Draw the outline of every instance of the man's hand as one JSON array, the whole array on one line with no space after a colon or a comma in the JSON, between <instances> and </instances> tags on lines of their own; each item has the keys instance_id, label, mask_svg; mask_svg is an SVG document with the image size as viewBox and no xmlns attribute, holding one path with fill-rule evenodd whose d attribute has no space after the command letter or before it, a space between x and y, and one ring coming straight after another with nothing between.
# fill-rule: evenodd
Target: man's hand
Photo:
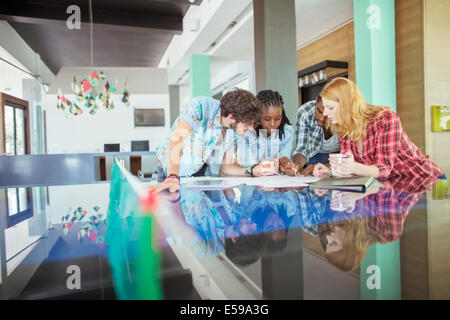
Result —
<instances>
[{"instance_id":1,"label":"man's hand","mask_svg":"<svg viewBox=\"0 0 450 320\"><path fill-rule=\"evenodd\" d=\"M285 157L284 157L279 160L280 173L281 172L290 176L294 176L299 173L299 168L297 165L293 164L289 158Z\"/></svg>"},{"instance_id":2,"label":"man's hand","mask_svg":"<svg viewBox=\"0 0 450 320\"><path fill-rule=\"evenodd\" d=\"M310 165L309 165L301 172L300 176L303 177L310 175L313 175L314 169L315 166L312 164Z\"/></svg>"},{"instance_id":3,"label":"man's hand","mask_svg":"<svg viewBox=\"0 0 450 320\"><path fill-rule=\"evenodd\" d=\"M154 193L157 194L165 190L167 190L171 193L177 192L180 188L180 186L178 182L171 180L167 180L169 181L164 181L153 186L151 186L150 185L149 190L153 190Z\"/></svg>"},{"instance_id":4,"label":"man's hand","mask_svg":"<svg viewBox=\"0 0 450 320\"><path fill-rule=\"evenodd\" d=\"M293 156L292 161L293 162L295 166L299 168L299 170L304 167L307 161L306 162L306 157L302 154L298 153Z\"/></svg>"}]
</instances>

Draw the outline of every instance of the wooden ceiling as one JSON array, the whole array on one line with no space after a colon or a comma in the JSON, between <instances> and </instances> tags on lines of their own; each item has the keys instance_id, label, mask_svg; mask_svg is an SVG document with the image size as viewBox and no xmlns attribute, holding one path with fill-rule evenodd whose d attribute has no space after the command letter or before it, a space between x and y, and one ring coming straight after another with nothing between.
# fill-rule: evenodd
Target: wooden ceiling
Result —
<instances>
[{"instance_id":1,"label":"wooden ceiling","mask_svg":"<svg viewBox=\"0 0 450 320\"><path fill-rule=\"evenodd\" d=\"M188 0L92 0L93 38L93 58L94 66L117 67L156 67L174 35L182 33L183 28L182 20L190 5L199 5L202 0L197 0L192 3ZM89 0L3 0L0 9L0 18L8 21L11 25L33 50L37 52L52 72L56 74L62 66L91 66L91 40L89 8ZM67 13L67 8L72 5L76 5L80 8L81 28L70 30L65 23L72 13Z\"/></svg>"}]
</instances>

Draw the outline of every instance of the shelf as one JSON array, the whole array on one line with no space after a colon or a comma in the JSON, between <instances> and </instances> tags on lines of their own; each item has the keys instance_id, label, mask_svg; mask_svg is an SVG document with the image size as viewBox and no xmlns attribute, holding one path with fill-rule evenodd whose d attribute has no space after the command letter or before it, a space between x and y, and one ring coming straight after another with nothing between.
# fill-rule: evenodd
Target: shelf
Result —
<instances>
[{"instance_id":1,"label":"shelf","mask_svg":"<svg viewBox=\"0 0 450 320\"><path fill-rule=\"evenodd\" d=\"M324 61L312 66L299 71L298 74L298 78L311 74L311 73L326 69L326 68L330 68L347 69L348 67L348 63L346 62L340 61L326 60Z\"/></svg>"},{"instance_id":2,"label":"shelf","mask_svg":"<svg viewBox=\"0 0 450 320\"><path fill-rule=\"evenodd\" d=\"M321 80L317 82L308 84L309 85L303 85L300 89L311 87L325 83L331 80L332 79L339 77L343 77L348 78L348 72L343 72L345 73L338 74L333 76L326 79Z\"/></svg>"}]
</instances>

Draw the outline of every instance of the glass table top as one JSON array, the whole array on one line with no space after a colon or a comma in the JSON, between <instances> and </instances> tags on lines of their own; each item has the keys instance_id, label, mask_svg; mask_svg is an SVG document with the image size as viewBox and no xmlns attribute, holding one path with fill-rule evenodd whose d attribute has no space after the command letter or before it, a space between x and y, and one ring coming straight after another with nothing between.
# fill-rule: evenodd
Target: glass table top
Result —
<instances>
[{"instance_id":1,"label":"glass table top","mask_svg":"<svg viewBox=\"0 0 450 320\"><path fill-rule=\"evenodd\" d=\"M450 293L450 232L450 201L448 197L448 184L446 180L419 180L398 179L379 183L360 193L313 189L309 187L266 189L256 186L243 186L222 190L188 190L184 184L176 194L163 194L153 215L156 226L151 233L161 258L159 273L164 299L450 299ZM42 200L32 217L10 228L4 228L5 234L2 249L2 299L116 299L113 276L110 269L108 236L109 220L108 213L109 185L105 184L42 187L32 188L34 199L43 190ZM127 223L134 226L129 215ZM82 276L76 280L77 269Z\"/></svg>"}]
</instances>

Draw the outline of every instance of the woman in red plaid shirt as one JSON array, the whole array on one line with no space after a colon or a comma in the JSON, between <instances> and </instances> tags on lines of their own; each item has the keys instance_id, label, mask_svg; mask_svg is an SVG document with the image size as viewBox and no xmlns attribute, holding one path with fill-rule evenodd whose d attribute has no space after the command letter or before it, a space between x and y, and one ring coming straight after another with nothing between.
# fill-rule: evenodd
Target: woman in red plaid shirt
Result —
<instances>
[{"instance_id":1,"label":"woman in red plaid shirt","mask_svg":"<svg viewBox=\"0 0 450 320\"><path fill-rule=\"evenodd\" d=\"M324 105L324 115L328 117L328 122L331 126L332 131L338 133L340 140L340 153L346 156L342 161L338 172L345 175L352 174L362 176L372 176L380 179L398 176L407 177L445 177L441 169L425 155L410 140L401 124L399 117L390 107L370 105L365 101L361 91L354 82L345 78L336 78L326 85L320 94ZM314 175L322 177L326 176L330 173L330 169L321 163L314 167ZM330 155L330 165L336 168L338 164L337 155Z\"/></svg>"}]
</instances>

